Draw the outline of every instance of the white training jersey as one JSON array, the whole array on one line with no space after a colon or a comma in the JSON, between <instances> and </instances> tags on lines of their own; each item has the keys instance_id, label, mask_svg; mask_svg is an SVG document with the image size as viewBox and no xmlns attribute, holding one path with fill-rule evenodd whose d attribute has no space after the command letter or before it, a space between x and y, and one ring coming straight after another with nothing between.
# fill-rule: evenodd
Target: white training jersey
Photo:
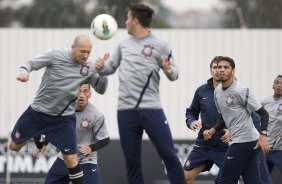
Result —
<instances>
[{"instance_id":1,"label":"white training jersey","mask_svg":"<svg viewBox=\"0 0 282 184\"><path fill-rule=\"evenodd\" d=\"M282 97L278 97L270 96L268 97L262 101L262 106L268 111L269 115L269 120L267 133L268 141L271 150L282 150L282 138L278 138L274 136L277 135L275 134L282 133Z\"/></svg>"},{"instance_id":2,"label":"white training jersey","mask_svg":"<svg viewBox=\"0 0 282 184\"><path fill-rule=\"evenodd\" d=\"M241 85L236 81L234 80L232 84L224 91L221 84L217 86L214 93L215 101L216 106L219 112L222 116L228 129L229 129L231 136L230 144L237 143L241 143L254 141L259 138L259 133L256 129L253 122L251 115L252 112L256 111L261 108L261 104L255 98L248 88Z\"/></svg>"}]
</instances>

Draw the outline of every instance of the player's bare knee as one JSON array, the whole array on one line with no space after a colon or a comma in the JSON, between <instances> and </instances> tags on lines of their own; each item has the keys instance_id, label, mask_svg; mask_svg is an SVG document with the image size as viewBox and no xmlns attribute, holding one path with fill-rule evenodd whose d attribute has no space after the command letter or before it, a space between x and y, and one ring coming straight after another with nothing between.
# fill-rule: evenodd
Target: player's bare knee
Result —
<instances>
[{"instance_id":1,"label":"player's bare knee","mask_svg":"<svg viewBox=\"0 0 282 184\"><path fill-rule=\"evenodd\" d=\"M77 166L78 163L77 158L77 154L65 155L67 154L62 154L64 159L64 161L66 165L68 168L72 168L76 166Z\"/></svg>"},{"instance_id":2,"label":"player's bare knee","mask_svg":"<svg viewBox=\"0 0 282 184\"><path fill-rule=\"evenodd\" d=\"M13 151L17 151L18 152L21 148L23 146L13 143L15 142L11 142L9 146L9 149Z\"/></svg>"}]
</instances>

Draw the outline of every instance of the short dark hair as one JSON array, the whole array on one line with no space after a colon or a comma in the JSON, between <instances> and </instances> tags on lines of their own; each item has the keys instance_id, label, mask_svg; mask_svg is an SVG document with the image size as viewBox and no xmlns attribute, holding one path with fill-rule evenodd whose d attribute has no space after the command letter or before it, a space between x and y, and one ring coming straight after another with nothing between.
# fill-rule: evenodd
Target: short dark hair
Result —
<instances>
[{"instance_id":1,"label":"short dark hair","mask_svg":"<svg viewBox=\"0 0 282 184\"><path fill-rule=\"evenodd\" d=\"M131 14L133 18L137 18L140 23L143 27L150 27L152 21L152 17L155 11L148 6L144 4L138 3L134 3L136 4L130 4L129 7L129 11L131 11Z\"/></svg>"},{"instance_id":2,"label":"short dark hair","mask_svg":"<svg viewBox=\"0 0 282 184\"><path fill-rule=\"evenodd\" d=\"M217 62L219 63L221 61L227 61L231 66L233 70L235 67L235 63L233 59L229 57L225 56L221 57L221 59Z\"/></svg>"},{"instance_id":3,"label":"short dark hair","mask_svg":"<svg viewBox=\"0 0 282 184\"><path fill-rule=\"evenodd\" d=\"M215 56L210 63L210 68L212 68L213 63L218 64L218 61L222 59L221 58L224 56Z\"/></svg>"}]
</instances>

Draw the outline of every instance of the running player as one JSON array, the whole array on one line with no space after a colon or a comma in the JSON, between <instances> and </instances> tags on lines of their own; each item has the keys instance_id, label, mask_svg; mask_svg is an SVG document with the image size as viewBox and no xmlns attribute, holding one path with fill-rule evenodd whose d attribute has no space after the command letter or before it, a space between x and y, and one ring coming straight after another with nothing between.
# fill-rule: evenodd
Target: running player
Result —
<instances>
[{"instance_id":1,"label":"running player","mask_svg":"<svg viewBox=\"0 0 282 184\"><path fill-rule=\"evenodd\" d=\"M83 184L99 184L101 183L98 165L97 162L97 151L107 145L110 141L104 120L104 115L92 104L87 101L91 97L90 86L89 84L82 84L79 90L78 97L76 101L76 130L78 149L78 162L84 173L83 180ZM71 181L68 176L68 171L64 163L63 158L61 152L58 157L53 164L48 173L44 184L67 184Z\"/></svg>"},{"instance_id":2,"label":"running player","mask_svg":"<svg viewBox=\"0 0 282 184\"><path fill-rule=\"evenodd\" d=\"M267 130L268 120L268 113L255 98L248 88L241 85L234 79L235 67L235 62L230 57L222 57L218 63L218 67L221 84L216 87L214 96L216 106L221 116L216 126L203 132L205 139L210 139L215 132L221 129L226 125L230 132L231 136L230 144L224 160L222 168L220 169L218 179L215 183L224 184L236 184L241 174L245 183L254 183L259 184L263 183L260 178L259 161L259 153L261 150L265 153L269 152L269 148L265 132ZM254 126L254 125L250 114L255 111L261 116L261 130L260 135Z\"/></svg>"},{"instance_id":3,"label":"running player","mask_svg":"<svg viewBox=\"0 0 282 184\"><path fill-rule=\"evenodd\" d=\"M178 78L178 72L172 56L171 50L166 43L158 38L151 32L150 27L151 22L154 11L149 7L143 4L131 4L127 14L126 27L128 32L131 36L123 40L118 46L110 60L105 63L105 57L97 59L96 66L101 75L108 75L113 74L119 66L119 82L118 115L118 122L120 138L121 143L126 162L128 183L133 184L143 184L144 182L142 171L141 152L142 135L145 130L158 152L166 167L169 180L171 184L185 184L185 179L183 169L175 150L168 122L162 108L159 93L159 85L160 79L159 72L161 68L169 80L173 81Z\"/></svg>"},{"instance_id":4,"label":"running player","mask_svg":"<svg viewBox=\"0 0 282 184\"><path fill-rule=\"evenodd\" d=\"M30 138L37 137L42 134L46 135L46 138L62 152L62 155L69 172L69 177L73 184L78 184L82 183L82 179L83 173L77 162L76 145L74 103L77 96L80 84L86 82L90 83L93 88L99 93L103 94L107 86L107 78L99 76L96 72L95 68L91 67L92 63L88 60L92 47L91 39L85 35L77 35L70 49L50 49L40 54L26 62L20 67L19 73L17 80L24 82L29 81L29 74L31 71L38 70L42 68L46 69L40 86L36 96L32 103L19 119L14 127L11 136L12 140L8 148L14 151L19 151L26 143Z\"/></svg>"},{"instance_id":5,"label":"running player","mask_svg":"<svg viewBox=\"0 0 282 184\"><path fill-rule=\"evenodd\" d=\"M282 136L278 136L282 134L282 75L278 75L275 79L273 83L273 85L274 95L268 97L262 101L262 104L264 108L268 111L270 117L268 129L267 134L268 138L268 142L270 146L270 150L269 152L266 156L267 164L268 164L269 172L271 173L275 165L280 171L282 175Z\"/></svg>"},{"instance_id":6,"label":"running player","mask_svg":"<svg viewBox=\"0 0 282 184\"><path fill-rule=\"evenodd\" d=\"M226 129L218 131L211 139L205 141L203 134L204 131L211 128L216 125L217 119L220 118L215 105L214 98L214 90L216 86L220 83L218 74L217 69L217 63L223 56L217 56L211 61L210 66L210 73L212 77L206 82L208 83L201 85L196 91L192 103L189 108L186 109L186 123L189 128L195 131L199 130L197 139L195 144L184 165L185 173L186 180L187 184L191 184L193 182L200 172L209 171L212 167L214 163L220 168L221 168L226 152L228 148L229 135L229 131ZM201 121L199 121L199 114L201 117Z\"/></svg>"}]
</instances>

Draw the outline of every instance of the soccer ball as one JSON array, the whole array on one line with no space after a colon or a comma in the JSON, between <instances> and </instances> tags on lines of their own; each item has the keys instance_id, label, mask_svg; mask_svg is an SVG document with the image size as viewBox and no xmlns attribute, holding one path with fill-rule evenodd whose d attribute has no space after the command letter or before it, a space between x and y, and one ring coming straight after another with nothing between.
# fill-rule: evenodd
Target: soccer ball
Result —
<instances>
[{"instance_id":1,"label":"soccer ball","mask_svg":"<svg viewBox=\"0 0 282 184\"><path fill-rule=\"evenodd\" d=\"M91 31L98 39L105 40L112 38L115 34L118 28L116 20L110 15L108 14L99 14L101 15L96 16L93 20L91 24Z\"/></svg>"}]
</instances>

